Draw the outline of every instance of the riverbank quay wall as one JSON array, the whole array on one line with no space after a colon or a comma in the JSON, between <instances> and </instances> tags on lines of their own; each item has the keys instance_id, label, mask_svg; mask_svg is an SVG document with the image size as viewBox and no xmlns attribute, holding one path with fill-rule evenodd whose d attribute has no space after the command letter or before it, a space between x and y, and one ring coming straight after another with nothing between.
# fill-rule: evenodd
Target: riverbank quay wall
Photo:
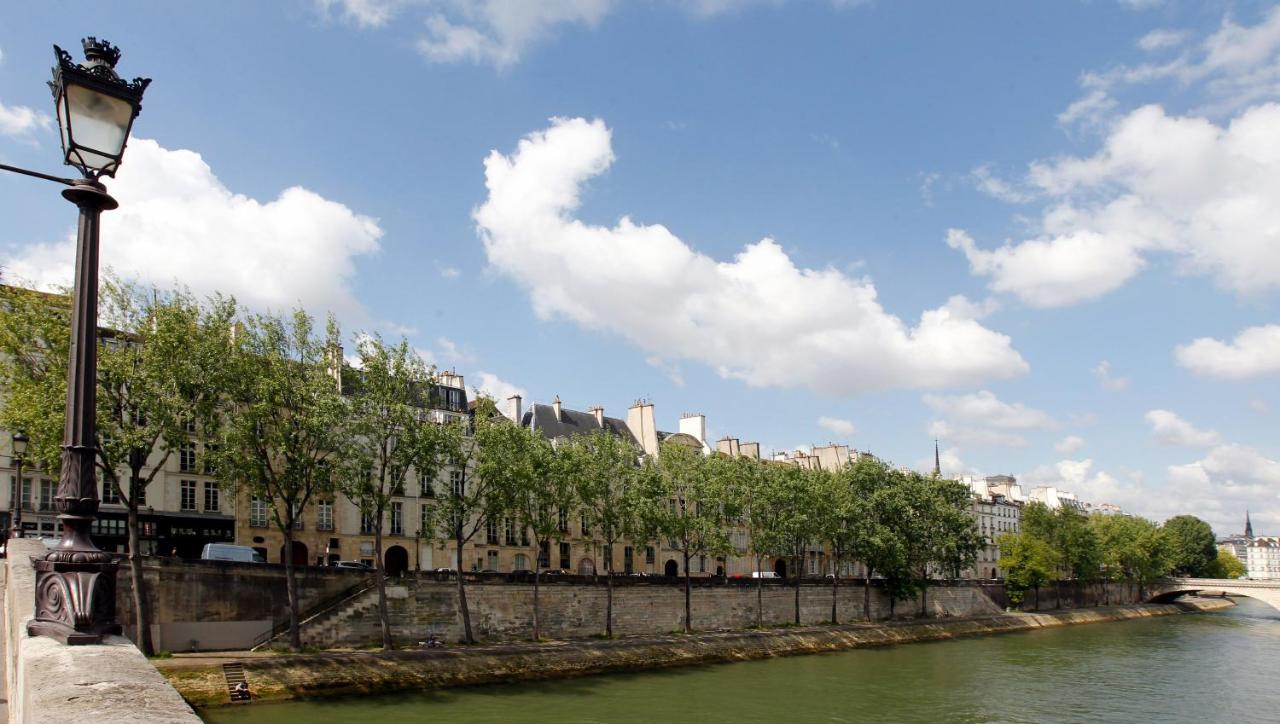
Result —
<instances>
[{"instance_id":1,"label":"riverbank quay wall","mask_svg":"<svg viewBox=\"0 0 1280 724\"><path fill-rule=\"evenodd\" d=\"M68 646L46 637L28 637L26 624L34 617L35 575L31 562L33 556L42 556L47 550L40 540L12 539L7 542L7 558L3 561L5 674L8 691L8 721L18 723L59 721L82 722L166 722L198 724L200 720L181 696L130 641L121 636L108 636L101 645Z\"/></svg>"},{"instance_id":2,"label":"riverbank quay wall","mask_svg":"<svg viewBox=\"0 0 1280 724\"><path fill-rule=\"evenodd\" d=\"M250 648L287 625L289 610L284 566L218 561L189 561L160 557L146 557L142 565L151 623L153 645L157 651L223 650ZM343 599L372 585L372 575L358 570L299 566L296 571L301 614L312 611ZM127 560L122 559L117 582L117 618L124 626L126 637L135 640L133 587Z\"/></svg>"},{"instance_id":3,"label":"riverbank quay wall","mask_svg":"<svg viewBox=\"0 0 1280 724\"><path fill-rule=\"evenodd\" d=\"M770 582L758 593L754 582L736 583L701 579L691 592L692 626L695 630L741 630L757 625L758 600L763 625L771 627L795 622L796 586ZM387 594L393 638L412 644L434 635L451 642L464 638L454 582L408 577L389 582ZM681 581L633 582L614 586L613 631L616 636L659 635L683 629L684 593ZM474 582L466 585L473 632L482 641L515 641L529 638L532 630L533 586L526 583ZM541 627L547 637L570 639L601 635L605 630L607 588L584 578L576 582L543 583L540 589ZM376 591L372 590L347 602L343 608L307 622L301 632L304 646L319 648L360 647L381 643L381 631L376 610ZM958 581L930 586L924 599L928 618L965 618L1002 613L1010 606L1003 584ZM1039 602L1040 610L1099 606L1105 603L1138 603L1137 587L1120 585L1081 588L1067 584L1043 588ZM830 623L833 597L830 582L819 581L800 585L800 625ZM917 618L920 611L919 598L893 603L878 581L871 582L870 620ZM861 583L841 581L835 596L840 621L852 622L864 619L864 589ZM1028 596L1022 607L1031 611L1035 606L1034 596Z\"/></svg>"},{"instance_id":4,"label":"riverbank quay wall","mask_svg":"<svg viewBox=\"0 0 1280 724\"><path fill-rule=\"evenodd\" d=\"M425 690L461 686L565 678L597 674L825 652L1049 628L1070 625L1125 620L1229 608L1230 601L1219 599L1033 613L1010 613L966 619L901 621L850 625L702 633L585 641L479 645L389 652L340 652L249 658L241 660L255 701ZM228 704L220 666L177 658L157 663L186 699L199 708Z\"/></svg>"}]
</instances>

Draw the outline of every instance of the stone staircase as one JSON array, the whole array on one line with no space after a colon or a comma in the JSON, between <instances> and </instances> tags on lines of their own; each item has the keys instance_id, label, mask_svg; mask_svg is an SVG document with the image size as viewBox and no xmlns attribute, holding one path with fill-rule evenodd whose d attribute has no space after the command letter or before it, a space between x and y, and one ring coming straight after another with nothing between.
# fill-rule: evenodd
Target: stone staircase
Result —
<instances>
[{"instance_id":1,"label":"stone staircase","mask_svg":"<svg viewBox=\"0 0 1280 724\"><path fill-rule=\"evenodd\" d=\"M304 647L326 648L338 645L339 635L352 620L371 615L376 618L377 596L377 586L371 583L358 589L346 597L315 612L301 620L299 624L301 642ZM285 627L278 633L252 649L254 651L272 648L288 642L289 628Z\"/></svg>"}]
</instances>

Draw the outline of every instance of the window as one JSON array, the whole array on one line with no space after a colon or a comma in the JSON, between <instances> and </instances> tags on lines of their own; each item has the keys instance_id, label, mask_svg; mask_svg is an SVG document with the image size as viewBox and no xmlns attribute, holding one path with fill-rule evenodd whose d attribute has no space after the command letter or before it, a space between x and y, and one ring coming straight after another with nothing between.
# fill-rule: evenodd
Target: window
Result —
<instances>
[{"instance_id":1,"label":"window","mask_svg":"<svg viewBox=\"0 0 1280 724\"><path fill-rule=\"evenodd\" d=\"M559 544L559 567L562 569L567 569L571 568L571 545L565 541Z\"/></svg>"},{"instance_id":2,"label":"window","mask_svg":"<svg viewBox=\"0 0 1280 724\"><path fill-rule=\"evenodd\" d=\"M360 532L363 534L372 534L374 531L374 517L372 512L363 510L361 512L361 523Z\"/></svg>"},{"instance_id":3,"label":"window","mask_svg":"<svg viewBox=\"0 0 1280 724\"><path fill-rule=\"evenodd\" d=\"M543 540L539 545L538 562L537 564L539 568L550 568L549 542Z\"/></svg>"},{"instance_id":4,"label":"window","mask_svg":"<svg viewBox=\"0 0 1280 724\"><path fill-rule=\"evenodd\" d=\"M256 497L250 500L249 525L252 527L266 527L268 524L268 511L266 501Z\"/></svg>"},{"instance_id":5,"label":"window","mask_svg":"<svg viewBox=\"0 0 1280 724\"><path fill-rule=\"evenodd\" d=\"M114 483L105 473L99 472L99 476L101 481L101 501L105 504L120 504L120 499L119 492ZM12 485L11 487L11 496L12 494Z\"/></svg>"},{"instance_id":6,"label":"window","mask_svg":"<svg viewBox=\"0 0 1280 724\"><path fill-rule=\"evenodd\" d=\"M53 500L56 489L56 482L49 480L40 480L40 510L53 510Z\"/></svg>"},{"instance_id":7,"label":"window","mask_svg":"<svg viewBox=\"0 0 1280 724\"><path fill-rule=\"evenodd\" d=\"M196 481L188 480L180 480L180 510L187 511L192 511L196 510Z\"/></svg>"},{"instance_id":8,"label":"window","mask_svg":"<svg viewBox=\"0 0 1280 724\"><path fill-rule=\"evenodd\" d=\"M217 446L212 444L205 444L205 452L202 463L204 474L209 475L216 475L216 467L215 458L219 450Z\"/></svg>"},{"instance_id":9,"label":"window","mask_svg":"<svg viewBox=\"0 0 1280 724\"><path fill-rule=\"evenodd\" d=\"M302 530L304 527L304 523L302 515L303 511L299 505L295 503L292 505L293 519L293 528L296 530Z\"/></svg>"},{"instance_id":10,"label":"window","mask_svg":"<svg viewBox=\"0 0 1280 724\"><path fill-rule=\"evenodd\" d=\"M428 478L422 478L420 481L420 496L430 498L434 497L434 490L432 481Z\"/></svg>"},{"instance_id":11,"label":"window","mask_svg":"<svg viewBox=\"0 0 1280 724\"><path fill-rule=\"evenodd\" d=\"M432 535L432 514L431 507L426 504L420 504L419 534L424 537Z\"/></svg>"},{"instance_id":12,"label":"window","mask_svg":"<svg viewBox=\"0 0 1280 724\"><path fill-rule=\"evenodd\" d=\"M566 534L569 532L569 518L568 511L563 507L558 509L558 528L561 533Z\"/></svg>"},{"instance_id":13,"label":"window","mask_svg":"<svg viewBox=\"0 0 1280 724\"><path fill-rule=\"evenodd\" d=\"M23 480L21 493L18 502L20 506L24 507L28 506L31 500L31 480L25 477ZM13 497L16 484L16 478L11 476L10 494L11 500Z\"/></svg>"},{"instance_id":14,"label":"window","mask_svg":"<svg viewBox=\"0 0 1280 724\"><path fill-rule=\"evenodd\" d=\"M628 576L634 572L634 549L630 546L626 546L624 549L624 571Z\"/></svg>"},{"instance_id":15,"label":"window","mask_svg":"<svg viewBox=\"0 0 1280 724\"><path fill-rule=\"evenodd\" d=\"M528 547L531 543L528 533L528 528L523 528L520 533L521 545Z\"/></svg>"},{"instance_id":16,"label":"window","mask_svg":"<svg viewBox=\"0 0 1280 724\"><path fill-rule=\"evenodd\" d=\"M498 545L498 522L493 519L487 520L486 529L486 543L489 545Z\"/></svg>"},{"instance_id":17,"label":"window","mask_svg":"<svg viewBox=\"0 0 1280 724\"><path fill-rule=\"evenodd\" d=\"M487 551L486 564L486 570L494 571L498 571L498 552L493 550Z\"/></svg>"},{"instance_id":18,"label":"window","mask_svg":"<svg viewBox=\"0 0 1280 724\"><path fill-rule=\"evenodd\" d=\"M590 537L591 533L589 521L585 515L581 517L580 522L581 535L584 537Z\"/></svg>"},{"instance_id":19,"label":"window","mask_svg":"<svg viewBox=\"0 0 1280 724\"><path fill-rule=\"evenodd\" d=\"M505 521L505 544L511 546L517 545L516 526L514 519L508 517Z\"/></svg>"},{"instance_id":20,"label":"window","mask_svg":"<svg viewBox=\"0 0 1280 724\"><path fill-rule=\"evenodd\" d=\"M207 480L204 484L204 508L205 512L220 512L220 493L218 483Z\"/></svg>"},{"instance_id":21,"label":"window","mask_svg":"<svg viewBox=\"0 0 1280 724\"><path fill-rule=\"evenodd\" d=\"M646 546L645 555L645 563L652 566L655 562L656 556L655 550L653 546Z\"/></svg>"},{"instance_id":22,"label":"window","mask_svg":"<svg viewBox=\"0 0 1280 724\"><path fill-rule=\"evenodd\" d=\"M197 424L194 418L190 418L184 421L184 429L186 433L191 434L195 434L197 431Z\"/></svg>"},{"instance_id":23,"label":"window","mask_svg":"<svg viewBox=\"0 0 1280 724\"><path fill-rule=\"evenodd\" d=\"M179 449L179 472L194 472L196 468L196 453L194 444L190 443L183 443Z\"/></svg>"},{"instance_id":24,"label":"window","mask_svg":"<svg viewBox=\"0 0 1280 724\"><path fill-rule=\"evenodd\" d=\"M706 555L699 555L699 573L706 573L707 568L706 565Z\"/></svg>"},{"instance_id":25,"label":"window","mask_svg":"<svg viewBox=\"0 0 1280 724\"><path fill-rule=\"evenodd\" d=\"M334 510L332 501L324 500L317 501L317 530L330 531L334 529Z\"/></svg>"},{"instance_id":26,"label":"window","mask_svg":"<svg viewBox=\"0 0 1280 724\"><path fill-rule=\"evenodd\" d=\"M462 471L454 470L449 473L452 495L460 497L464 495L464 484Z\"/></svg>"},{"instance_id":27,"label":"window","mask_svg":"<svg viewBox=\"0 0 1280 724\"><path fill-rule=\"evenodd\" d=\"M137 502L138 506L146 505L146 487L140 485L135 495Z\"/></svg>"},{"instance_id":28,"label":"window","mask_svg":"<svg viewBox=\"0 0 1280 724\"><path fill-rule=\"evenodd\" d=\"M603 569L606 571L612 571L613 567L612 563L613 559L612 544L605 544L603 547Z\"/></svg>"},{"instance_id":29,"label":"window","mask_svg":"<svg viewBox=\"0 0 1280 724\"><path fill-rule=\"evenodd\" d=\"M398 501L391 502L391 526L390 531L391 535L399 536L404 534L403 517L403 503Z\"/></svg>"}]
</instances>

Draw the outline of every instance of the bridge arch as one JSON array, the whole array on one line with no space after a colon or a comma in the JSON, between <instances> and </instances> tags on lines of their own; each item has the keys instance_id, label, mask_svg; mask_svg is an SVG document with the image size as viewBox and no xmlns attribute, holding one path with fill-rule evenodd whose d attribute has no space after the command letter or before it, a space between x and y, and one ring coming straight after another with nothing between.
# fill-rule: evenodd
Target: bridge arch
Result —
<instances>
[{"instance_id":1,"label":"bridge arch","mask_svg":"<svg viewBox=\"0 0 1280 724\"><path fill-rule=\"evenodd\" d=\"M1248 597L1267 604L1280 612L1280 580L1210 579L1182 578L1166 578L1154 583L1148 588L1147 602L1158 603L1171 602L1184 595L1198 593L1205 591L1221 592L1229 595Z\"/></svg>"}]
</instances>

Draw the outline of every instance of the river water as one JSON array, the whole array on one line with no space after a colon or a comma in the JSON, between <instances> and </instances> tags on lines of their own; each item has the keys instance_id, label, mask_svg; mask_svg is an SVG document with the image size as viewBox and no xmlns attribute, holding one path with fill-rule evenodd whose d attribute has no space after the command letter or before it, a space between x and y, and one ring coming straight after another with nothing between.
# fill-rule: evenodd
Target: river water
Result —
<instances>
[{"instance_id":1,"label":"river water","mask_svg":"<svg viewBox=\"0 0 1280 724\"><path fill-rule=\"evenodd\" d=\"M201 712L207 721L218 724L293 723L333 724L368 721L383 724L438 721L513 724L517 722L1013 722L1280 722L1280 612L1248 599L1237 599L1239 606L1229 611L1097 624L894 647L576 679L359 698L228 707Z\"/></svg>"}]
</instances>

